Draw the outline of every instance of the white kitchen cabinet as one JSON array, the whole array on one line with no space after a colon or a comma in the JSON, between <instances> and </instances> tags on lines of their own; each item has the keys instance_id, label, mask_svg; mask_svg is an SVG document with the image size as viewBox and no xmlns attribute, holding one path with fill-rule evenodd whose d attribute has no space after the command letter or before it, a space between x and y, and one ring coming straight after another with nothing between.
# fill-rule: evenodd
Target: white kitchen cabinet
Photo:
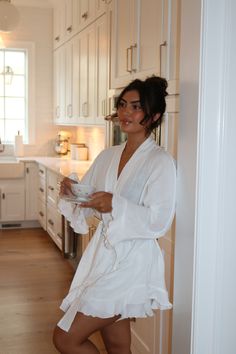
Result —
<instances>
[{"instance_id":1,"label":"white kitchen cabinet","mask_svg":"<svg viewBox=\"0 0 236 354\"><path fill-rule=\"evenodd\" d=\"M21 221L25 219L25 182L23 177L19 179L15 179L1 180L0 189L0 217L0 222L17 221Z\"/></svg>"},{"instance_id":2,"label":"white kitchen cabinet","mask_svg":"<svg viewBox=\"0 0 236 354\"><path fill-rule=\"evenodd\" d=\"M40 224L45 231L46 229L46 169L43 165L39 164L38 167L38 204L37 202L38 208L38 215L37 219Z\"/></svg>"},{"instance_id":3,"label":"white kitchen cabinet","mask_svg":"<svg viewBox=\"0 0 236 354\"><path fill-rule=\"evenodd\" d=\"M64 8L65 19L60 23L65 23L64 27L70 23L69 19L73 18L72 22L77 24L71 27L76 28L73 36L68 37L64 35L64 40L59 47L54 50L54 123L60 125L106 125L103 118L106 114L108 79L108 44L109 38L107 24L107 17L105 13L107 6L106 2L102 0L83 0L75 2L70 0L66 5L62 5L63 1L61 0L55 10L55 15ZM58 26L55 18L55 28L59 27Z\"/></svg>"},{"instance_id":4,"label":"white kitchen cabinet","mask_svg":"<svg viewBox=\"0 0 236 354\"><path fill-rule=\"evenodd\" d=\"M26 200L25 207L25 220L37 220L38 210L37 204L38 194L37 192L38 188L38 167L36 163L34 162L26 162L25 165L25 196Z\"/></svg>"},{"instance_id":5,"label":"white kitchen cabinet","mask_svg":"<svg viewBox=\"0 0 236 354\"><path fill-rule=\"evenodd\" d=\"M88 244L92 238L100 221L97 217L90 217L87 219L88 227L89 225L89 230L87 234L83 235L78 236L81 237L81 249L82 253L84 252Z\"/></svg>"},{"instance_id":6,"label":"white kitchen cabinet","mask_svg":"<svg viewBox=\"0 0 236 354\"><path fill-rule=\"evenodd\" d=\"M66 105L65 100L65 80L66 66L65 59L66 61L65 51L65 47L63 46L54 51L54 106L54 123L57 124L62 124L65 120L65 109Z\"/></svg>"},{"instance_id":7,"label":"white kitchen cabinet","mask_svg":"<svg viewBox=\"0 0 236 354\"><path fill-rule=\"evenodd\" d=\"M46 215L47 223L46 229L48 233L57 246L62 250L62 216L58 210L57 205L59 200L59 196L60 182L63 178L59 175L47 169L47 177L46 181L47 189Z\"/></svg>"},{"instance_id":8,"label":"white kitchen cabinet","mask_svg":"<svg viewBox=\"0 0 236 354\"><path fill-rule=\"evenodd\" d=\"M143 319L135 319L137 320L131 322L132 344L132 352L136 354L145 354L152 353L159 354L159 351L156 350L155 342L156 342L157 325L156 316L152 316L154 317L150 317Z\"/></svg>"},{"instance_id":9,"label":"white kitchen cabinet","mask_svg":"<svg viewBox=\"0 0 236 354\"><path fill-rule=\"evenodd\" d=\"M106 10L106 0L57 0L55 3L53 16L54 22L53 34L54 42L54 49L57 48L70 39L76 34L82 30L90 24L97 18L104 14Z\"/></svg>"},{"instance_id":10,"label":"white kitchen cabinet","mask_svg":"<svg viewBox=\"0 0 236 354\"><path fill-rule=\"evenodd\" d=\"M79 21L79 30L83 29L95 19L96 9L96 0L80 0L79 3L80 5L78 23Z\"/></svg>"},{"instance_id":11,"label":"white kitchen cabinet","mask_svg":"<svg viewBox=\"0 0 236 354\"><path fill-rule=\"evenodd\" d=\"M112 21L111 61L111 88L120 88L125 86L132 80L136 78L145 78L153 74L160 75L160 73L164 74L161 68L163 57L163 51L165 50L166 40L163 25L166 7L163 0L113 0Z\"/></svg>"},{"instance_id":12,"label":"white kitchen cabinet","mask_svg":"<svg viewBox=\"0 0 236 354\"><path fill-rule=\"evenodd\" d=\"M51 204L53 207L57 207L57 206L59 199L59 195L60 183L62 179L62 177L58 174L49 170L47 170L47 202Z\"/></svg>"},{"instance_id":13,"label":"white kitchen cabinet","mask_svg":"<svg viewBox=\"0 0 236 354\"><path fill-rule=\"evenodd\" d=\"M62 249L62 216L59 212L57 208L52 206L48 203L47 204L47 231L50 236L61 251Z\"/></svg>"},{"instance_id":14,"label":"white kitchen cabinet","mask_svg":"<svg viewBox=\"0 0 236 354\"><path fill-rule=\"evenodd\" d=\"M108 58L109 54L108 49L108 29L107 16L103 15L95 22L96 40L96 69L95 76L96 74L96 79L95 106L96 104L95 113L95 125L104 125L104 116L108 115L107 106L108 84Z\"/></svg>"},{"instance_id":15,"label":"white kitchen cabinet","mask_svg":"<svg viewBox=\"0 0 236 354\"><path fill-rule=\"evenodd\" d=\"M53 21L54 25L53 28L54 50L60 46L68 40L77 33L79 27L78 25L79 17L80 1L76 0L58 0L55 3L53 17Z\"/></svg>"},{"instance_id":16,"label":"white kitchen cabinet","mask_svg":"<svg viewBox=\"0 0 236 354\"><path fill-rule=\"evenodd\" d=\"M79 54L79 88L77 89L79 92L79 108L78 125L105 125L104 118L106 113L108 78L108 53L107 16L103 15L79 34L75 39Z\"/></svg>"},{"instance_id":17,"label":"white kitchen cabinet","mask_svg":"<svg viewBox=\"0 0 236 354\"><path fill-rule=\"evenodd\" d=\"M95 115L95 84L96 80L95 73L95 36L95 28L94 24L92 24L86 28L86 29L79 33L80 49L80 59L79 68L80 84L79 88L80 94L79 99L80 115L78 123L83 124L93 124Z\"/></svg>"},{"instance_id":18,"label":"white kitchen cabinet","mask_svg":"<svg viewBox=\"0 0 236 354\"><path fill-rule=\"evenodd\" d=\"M53 16L54 19L53 24L53 40L54 48L56 48L60 46L63 43L65 35L65 0L57 0L55 3L54 11Z\"/></svg>"},{"instance_id":19,"label":"white kitchen cabinet","mask_svg":"<svg viewBox=\"0 0 236 354\"><path fill-rule=\"evenodd\" d=\"M79 81L78 70L76 65L76 61L78 57L77 48L75 45L75 41L76 40L72 39L59 48L54 51L54 123L57 124L74 125L77 123L79 111L78 110L78 93Z\"/></svg>"},{"instance_id":20,"label":"white kitchen cabinet","mask_svg":"<svg viewBox=\"0 0 236 354\"><path fill-rule=\"evenodd\" d=\"M38 212L37 219L39 223L46 232L47 226L47 222L46 215L47 211L46 208L46 204L45 200L38 198L37 204L38 208Z\"/></svg>"},{"instance_id":21,"label":"white kitchen cabinet","mask_svg":"<svg viewBox=\"0 0 236 354\"><path fill-rule=\"evenodd\" d=\"M41 164L39 164L38 169L38 221L45 231L47 231L50 236L57 246L62 250L62 217L58 210L57 206L59 198L59 184L62 178L60 175L51 171Z\"/></svg>"},{"instance_id":22,"label":"white kitchen cabinet","mask_svg":"<svg viewBox=\"0 0 236 354\"><path fill-rule=\"evenodd\" d=\"M110 1L104 0L98 0L94 1L96 2L96 12L95 14L96 18L100 17L102 15L106 12L107 8L107 3Z\"/></svg>"}]
</instances>

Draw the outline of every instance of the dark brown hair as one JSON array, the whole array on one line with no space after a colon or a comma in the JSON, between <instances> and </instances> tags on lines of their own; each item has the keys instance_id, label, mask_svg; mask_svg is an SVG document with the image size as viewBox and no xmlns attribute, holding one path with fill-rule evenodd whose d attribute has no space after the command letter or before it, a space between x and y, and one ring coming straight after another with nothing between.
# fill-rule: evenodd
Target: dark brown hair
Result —
<instances>
[{"instance_id":1,"label":"dark brown hair","mask_svg":"<svg viewBox=\"0 0 236 354\"><path fill-rule=\"evenodd\" d=\"M168 85L166 79L156 76L152 76L143 81L139 79L134 80L127 86L123 90L120 94L117 100L116 105L116 109L118 109L121 100L126 92L136 90L139 94L141 107L145 115L143 119L139 124L145 124L149 122L147 130L150 132L156 128L161 124L163 115L165 111L166 107L166 102L165 98L168 94L166 91ZM153 120L156 114L160 114L159 120Z\"/></svg>"}]
</instances>

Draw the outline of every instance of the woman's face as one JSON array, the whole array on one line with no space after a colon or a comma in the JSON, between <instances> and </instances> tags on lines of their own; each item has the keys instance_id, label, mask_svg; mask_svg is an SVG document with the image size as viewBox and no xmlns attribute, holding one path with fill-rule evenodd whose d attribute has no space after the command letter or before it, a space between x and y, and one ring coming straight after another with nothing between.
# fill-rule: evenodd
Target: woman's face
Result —
<instances>
[{"instance_id":1,"label":"woman's face","mask_svg":"<svg viewBox=\"0 0 236 354\"><path fill-rule=\"evenodd\" d=\"M146 135L146 130L145 125L141 125L140 123L144 117L145 113L141 107L139 94L137 90L133 90L125 93L122 97L119 104L117 109L120 126L122 131L128 134L142 134Z\"/></svg>"}]
</instances>

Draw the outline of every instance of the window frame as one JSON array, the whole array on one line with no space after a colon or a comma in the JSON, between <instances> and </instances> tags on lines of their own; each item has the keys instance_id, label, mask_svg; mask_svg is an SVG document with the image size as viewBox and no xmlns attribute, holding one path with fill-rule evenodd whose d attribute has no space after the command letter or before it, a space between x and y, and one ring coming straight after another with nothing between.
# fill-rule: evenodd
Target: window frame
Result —
<instances>
[{"instance_id":1,"label":"window frame","mask_svg":"<svg viewBox=\"0 0 236 354\"><path fill-rule=\"evenodd\" d=\"M5 50L24 50L26 53L26 88L27 100L28 104L26 108L25 127L26 132L26 136L23 136L24 144L31 145L35 145L35 138L36 134L35 130L36 126L35 117L35 44L32 42L7 41L6 48L2 48ZM6 145L12 145L12 143L6 143ZM1 142L5 144L4 141Z\"/></svg>"}]
</instances>

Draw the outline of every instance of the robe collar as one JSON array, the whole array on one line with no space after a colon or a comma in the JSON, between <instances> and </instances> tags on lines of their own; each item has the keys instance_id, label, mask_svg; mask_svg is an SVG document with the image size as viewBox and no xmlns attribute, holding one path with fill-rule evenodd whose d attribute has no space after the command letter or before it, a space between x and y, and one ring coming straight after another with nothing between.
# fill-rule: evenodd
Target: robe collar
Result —
<instances>
[{"instance_id":1,"label":"robe collar","mask_svg":"<svg viewBox=\"0 0 236 354\"><path fill-rule=\"evenodd\" d=\"M105 183L105 187L107 192L115 192L119 193L119 192L122 187L126 182L132 172L133 169L138 161L141 157L140 155L146 151L152 148L156 143L150 135L137 149L126 164L123 169L118 179L118 169L120 161L121 155L126 145L126 142L118 146L115 151L109 167L107 171L107 174Z\"/></svg>"}]
</instances>

